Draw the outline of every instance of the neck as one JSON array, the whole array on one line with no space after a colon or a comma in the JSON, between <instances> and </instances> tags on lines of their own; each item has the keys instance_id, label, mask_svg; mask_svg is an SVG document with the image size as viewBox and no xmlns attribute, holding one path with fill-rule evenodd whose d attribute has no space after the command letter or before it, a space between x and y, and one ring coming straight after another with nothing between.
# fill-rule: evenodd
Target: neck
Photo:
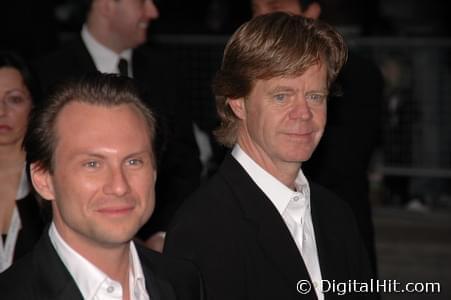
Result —
<instances>
[{"instance_id":1,"label":"neck","mask_svg":"<svg viewBox=\"0 0 451 300\"><path fill-rule=\"evenodd\" d=\"M14 171L18 168L22 169L25 159L25 153L21 147L21 143L5 146L0 146L0 170L9 171Z\"/></svg>"},{"instance_id":2,"label":"neck","mask_svg":"<svg viewBox=\"0 0 451 300\"><path fill-rule=\"evenodd\" d=\"M107 28L107 23L102 26L98 25L99 20L90 20L94 17L90 17L86 25L89 32L97 42L108 48L117 54L120 54L127 49L120 46L120 43L114 41L114 37L115 37L114 33L107 31L102 28Z\"/></svg>"},{"instance_id":3,"label":"neck","mask_svg":"<svg viewBox=\"0 0 451 300\"><path fill-rule=\"evenodd\" d=\"M120 246L113 248L109 248L96 246L89 249L85 249L81 252L77 249L76 251L94 264L101 270L111 278L121 283L124 288L124 284L128 285L130 260L130 245L131 244L127 243Z\"/></svg>"},{"instance_id":4,"label":"neck","mask_svg":"<svg viewBox=\"0 0 451 300\"><path fill-rule=\"evenodd\" d=\"M97 241L79 234L65 229L65 227L58 226L58 221L54 219L55 227L61 237L71 248L93 264L111 278L121 283L122 286L128 285L130 258L130 242L126 242L113 244L104 242ZM55 209L52 210L55 214Z\"/></svg>"},{"instance_id":5,"label":"neck","mask_svg":"<svg viewBox=\"0 0 451 300\"><path fill-rule=\"evenodd\" d=\"M256 163L266 171L278 180L291 189L295 190L295 180L299 172L301 166L301 162L277 162L270 157L259 147L254 143L250 143L243 139L239 139L238 143L241 148Z\"/></svg>"}]
</instances>

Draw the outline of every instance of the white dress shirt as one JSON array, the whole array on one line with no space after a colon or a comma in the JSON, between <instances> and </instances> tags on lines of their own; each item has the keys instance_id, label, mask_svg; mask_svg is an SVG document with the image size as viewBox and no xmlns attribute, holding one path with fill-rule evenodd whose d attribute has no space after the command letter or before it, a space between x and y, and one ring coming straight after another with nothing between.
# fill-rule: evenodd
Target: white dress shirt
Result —
<instances>
[{"instance_id":1,"label":"white dress shirt","mask_svg":"<svg viewBox=\"0 0 451 300\"><path fill-rule=\"evenodd\" d=\"M320 290L320 285L322 278L319 263L318 255L311 214L310 203L310 190L308 182L301 169L300 169L295 181L296 191L293 191L265 170L259 165L245 152L236 144L232 151L232 155L245 170L255 183L271 201L283 219L291 234L307 267L307 269L315 287L316 294L320 300L324 299L324 295ZM312 247L317 250L307 255L302 250L302 240L298 240L295 233L297 225L296 223L287 211L290 201L300 202L303 203L303 210L300 221L304 227L308 228L312 236L310 241Z\"/></svg>"},{"instance_id":2,"label":"white dress shirt","mask_svg":"<svg viewBox=\"0 0 451 300\"><path fill-rule=\"evenodd\" d=\"M133 77L132 66L131 62L132 54L132 49L128 49L119 54L116 53L112 50L103 45L95 39L89 31L86 25L84 25L81 32L81 37L89 52L95 64L97 70L103 73L110 73L119 74L118 64L121 57L122 58L126 59L128 63L128 73L130 77Z\"/></svg>"},{"instance_id":3,"label":"white dress shirt","mask_svg":"<svg viewBox=\"0 0 451 300\"><path fill-rule=\"evenodd\" d=\"M22 225L17 205L15 205L11 219L10 225L7 234L5 241L3 241L3 238L0 238L0 273L7 269L12 265L14 256L14 252L18 237L20 229L22 228ZM18 189L16 193L16 202L21 200L27 196L30 192L30 188L26 173L26 168L25 163L24 165L19 183Z\"/></svg>"},{"instance_id":4,"label":"white dress shirt","mask_svg":"<svg viewBox=\"0 0 451 300\"><path fill-rule=\"evenodd\" d=\"M76 283L84 299L91 300L100 300L123 299L123 291L120 283L110 278L93 264L78 253L65 242L59 234L53 222L49 230L50 239L56 251ZM134 243L130 241L130 260L129 277L130 299L135 300L150 300L145 285L145 279L143 271Z\"/></svg>"}]
</instances>

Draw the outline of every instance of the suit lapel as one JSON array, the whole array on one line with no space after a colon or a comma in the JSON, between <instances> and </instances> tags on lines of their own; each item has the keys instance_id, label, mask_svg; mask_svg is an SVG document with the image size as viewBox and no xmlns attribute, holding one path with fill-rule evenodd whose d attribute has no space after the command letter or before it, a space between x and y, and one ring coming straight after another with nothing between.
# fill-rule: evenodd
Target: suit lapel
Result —
<instances>
[{"instance_id":1,"label":"suit lapel","mask_svg":"<svg viewBox=\"0 0 451 300\"><path fill-rule=\"evenodd\" d=\"M35 252L33 252L33 268L35 268L35 274L41 275L37 279L34 287L40 297L44 299L50 299L79 300L83 298L75 282L56 252L52 244L48 235L48 227L44 232L43 236L36 246ZM146 264L142 263L142 266L146 282L146 288L152 300L175 300L176 298L174 290L168 282L159 279Z\"/></svg>"},{"instance_id":2,"label":"suit lapel","mask_svg":"<svg viewBox=\"0 0 451 300\"><path fill-rule=\"evenodd\" d=\"M48 230L46 229L41 239L36 246L35 252L33 252L33 268L35 268L35 274L40 274L36 281L35 289L40 297L44 299L82 299L82 296L75 282L56 252L52 245L48 234Z\"/></svg>"},{"instance_id":3,"label":"suit lapel","mask_svg":"<svg viewBox=\"0 0 451 300\"><path fill-rule=\"evenodd\" d=\"M71 74L83 74L91 72L96 72L97 70L93 59L91 55L80 37L78 37L74 45L73 53L74 57L72 64L73 70L71 70Z\"/></svg>"},{"instance_id":4,"label":"suit lapel","mask_svg":"<svg viewBox=\"0 0 451 300\"><path fill-rule=\"evenodd\" d=\"M245 218L252 224L259 244L266 256L268 260L272 262L275 268L285 280L288 289L295 291L297 282L302 279L310 280L307 270L297 247L286 225L277 210L272 203L253 181L246 172L232 156L228 155L225 160L219 171L235 192L237 202L242 209ZM314 293L309 293L305 299L309 296L316 300Z\"/></svg>"},{"instance_id":5,"label":"suit lapel","mask_svg":"<svg viewBox=\"0 0 451 300\"><path fill-rule=\"evenodd\" d=\"M315 233L315 237L317 246L321 272L323 279L331 280L335 279L337 280L343 278L338 274L342 274L345 267L342 261L338 260L343 251L335 245L341 245L339 238L340 234L334 232L334 222L339 222L341 221L329 217L325 218L323 212L328 209L327 204L323 202L324 194L315 184L311 184L311 197L312 219Z\"/></svg>"},{"instance_id":6,"label":"suit lapel","mask_svg":"<svg viewBox=\"0 0 451 300\"><path fill-rule=\"evenodd\" d=\"M140 257L142 267L145 278L146 289L149 295L152 300L175 300L176 298L175 292L173 288L170 283L164 280L159 279L155 274L149 267L142 258L140 251L138 246L137 248L139 257Z\"/></svg>"}]
</instances>

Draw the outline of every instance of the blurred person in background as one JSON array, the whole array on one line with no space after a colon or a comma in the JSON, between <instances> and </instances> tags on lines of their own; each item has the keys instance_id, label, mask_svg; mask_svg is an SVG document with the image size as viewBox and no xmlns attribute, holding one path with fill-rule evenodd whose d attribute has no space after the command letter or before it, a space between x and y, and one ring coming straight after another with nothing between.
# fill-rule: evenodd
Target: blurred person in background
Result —
<instances>
[{"instance_id":1,"label":"blurred person in background","mask_svg":"<svg viewBox=\"0 0 451 300\"><path fill-rule=\"evenodd\" d=\"M22 147L22 143L26 130L30 113L36 94L35 82L29 69L22 58L11 52L1 51L0 56L0 221L2 238L0 240L0 273L8 268L14 261L30 251L40 236L43 226L40 211L40 206L37 199L32 192L25 169L25 153Z\"/></svg>"},{"instance_id":2,"label":"blurred person in background","mask_svg":"<svg viewBox=\"0 0 451 300\"><path fill-rule=\"evenodd\" d=\"M78 77L90 72L114 73L132 77L141 90L145 102L155 113L158 122L156 145L158 172L156 187L156 208L154 216L139 232L139 237L148 243L151 248L161 251L164 238L164 231L173 214L183 200L199 185L201 168L198 149L194 136L192 122L184 95L178 95L177 67L167 54L156 46L145 45L147 38L147 30L151 23L158 18L159 12L153 0L87 0L87 18L79 36L53 53L36 61L36 68L43 90L47 89L62 79Z\"/></svg>"}]
</instances>

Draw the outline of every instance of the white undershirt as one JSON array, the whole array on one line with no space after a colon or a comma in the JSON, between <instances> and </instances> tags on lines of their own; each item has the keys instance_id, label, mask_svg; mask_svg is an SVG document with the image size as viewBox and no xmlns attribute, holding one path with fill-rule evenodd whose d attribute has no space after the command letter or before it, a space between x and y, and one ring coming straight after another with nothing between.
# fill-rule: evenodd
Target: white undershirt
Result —
<instances>
[{"instance_id":1,"label":"white undershirt","mask_svg":"<svg viewBox=\"0 0 451 300\"><path fill-rule=\"evenodd\" d=\"M122 299L123 295L122 287L120 283L110 278L92 263L78 253L64 241L58 232L53 222L49 229L50 239L57 253L73 278L79 289L84 299L91 300L99 300ZM130 243L130 260L129 277L130 299L135 300L149 300L149 296L146 289L145 279L141 264L133 240Z\"/></svg>"},{"instance_id":2,"label":"white undershirt","mask_svg":"<svg viewBox=\"0 0 451 300\"><path fill-rule=\"evenodd\" d=\"M304 261L316 261L318 267L313 274L317 274L315 279L310 271L309 274L315 286L317 287L316 292L320 300L324 298L324 294L319 290L322 277L319 267L318 250L311 256L303 255L294 235L294 231L296 224L286 211L287 206L290 200L304 202L305 209L303 213L302 222L311 229L313 246L317 250L311 214L310 199L310 190L308 182L300 168L299 172L295 180L296 191L293 191L269 173L259 165L236 143L231 154L245 170L255 183L271 201L281 216L294 239L301 255Z\"/></svg>"},{"instance_id":3,"label":"white undershirt","mask_svg":"<svg viewBox=\"0 0 451 300\"><path fill-rule=\"evenodd\" d=\"M126 59L128 63L128 74L131 76L133 73L131 60L132 56L132 49L128 49L119 54L119 55L112 50L103 45L95 39L89 31L86 25L84 25L81 32L81 37L89 52L95 64L97 70L103 73L110 73L119 74L118 63L120 58Z\"/></svg>"}]
</instances>

